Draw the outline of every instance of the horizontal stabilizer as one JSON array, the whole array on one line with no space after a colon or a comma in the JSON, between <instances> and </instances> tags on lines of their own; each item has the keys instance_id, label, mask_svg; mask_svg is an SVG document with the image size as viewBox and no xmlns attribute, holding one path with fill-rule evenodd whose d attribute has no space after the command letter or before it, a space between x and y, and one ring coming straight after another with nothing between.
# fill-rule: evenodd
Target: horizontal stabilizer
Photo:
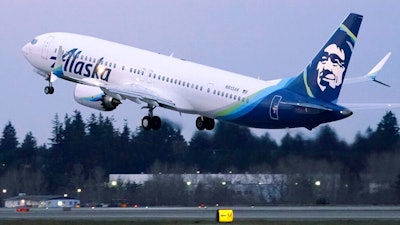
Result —
<instances>
[{"instance_id":1,"label":"horizontal stabilizer","mask_svg":"<svg viewBox=\"0 0 400 225\"><path fill-rule=\"evenodd\" d=\"M342 103L340 104L351 109L352 110L363 110L380 109L386 109L388 110L396 108L400 108L400 103Z\"/></svg>"},{"instance_id":2,"label":"horizontal stabilizer","mask_svg":"<svg viewBox=\"0 0 400 225\"><path fill-rule=\"evenodd\" d=\"M334 111L331 109L320 105L308 103L300 103L284 102L280 102L280 104L284 104L288 105L301 107L306 108L315 109L323 111Z\"/></svg>"}]
</instances>

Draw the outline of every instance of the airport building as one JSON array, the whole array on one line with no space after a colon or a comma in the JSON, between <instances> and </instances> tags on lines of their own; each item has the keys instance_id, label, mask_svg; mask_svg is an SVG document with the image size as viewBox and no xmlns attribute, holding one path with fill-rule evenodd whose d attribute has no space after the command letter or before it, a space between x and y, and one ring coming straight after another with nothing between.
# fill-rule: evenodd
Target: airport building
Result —
<instances>
[{"instance_id":1,"label":"airport building","mask_svg":"<svg viewBox=\"0 0 400 225\"><path fill-rule=\"evenodd\" d=\"M281 199L287 176L280 174L206 174L196 173L194 174L179 174L190 190L195 190L200 183L206 186L209 185L215 185L217 180L219 185L226 186L237 194L248 197L253 196L262 197L266 202L270 202ZM154 179L157 176L170 176L174 174L159 174L155 175L151 174L109 174L109 186L123 185L131 183L142 185L147 181Z\"/></svg>"},{"instance_id":2,"label":"airport building","mask_svg":"<svg viewBox=\"0 0 400 225\"><path fill-rule=\"evenodd\" d=\"M4 206L7 208L31 207L36 208L70 208L75 207L80 204L80 200L79 199L61 196L49 195L27 195L23 193L18 194L20 195L14 197L8 198L4 200Z\"/></svg>"}]
</instances>

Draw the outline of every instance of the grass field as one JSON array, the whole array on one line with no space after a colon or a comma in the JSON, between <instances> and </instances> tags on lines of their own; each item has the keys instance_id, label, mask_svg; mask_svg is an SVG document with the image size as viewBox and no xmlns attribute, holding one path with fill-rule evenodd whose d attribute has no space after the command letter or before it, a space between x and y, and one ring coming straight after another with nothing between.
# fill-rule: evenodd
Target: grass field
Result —
<instances>
[{"instance_id":1,"label":"grass field","mask_svg":"<svg viewBox=\"0 0 400 225\"><path fill-rule=\"evenodd\" d=\"M11 220L9 221L0 221L0 225L199 225L213 225L220 224L216 222L204 221L184 221L180 220L156 221L98 221L76 220L69 221L43 220ZM248 220L244 221L235 221L230 224L249 225L396 225L400 224L400 221L386 221L382 220L370 221L348 221L344 220L332 221L331 220L327 221L267 221Z\"/></svg>"}]
</instances>

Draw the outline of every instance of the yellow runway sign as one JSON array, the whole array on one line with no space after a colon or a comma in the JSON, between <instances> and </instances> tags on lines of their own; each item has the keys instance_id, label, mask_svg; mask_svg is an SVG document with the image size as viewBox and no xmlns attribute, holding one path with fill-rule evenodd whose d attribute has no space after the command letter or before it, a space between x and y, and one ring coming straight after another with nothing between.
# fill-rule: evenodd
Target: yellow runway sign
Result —
<instances>
[{"instance_id":1,"label":"yellow runway sign","mask_svg":"<svg viewBox=\"0 0 400 225\"><path fill-rule=\"evenodd\" d=\"M234 214L233 215L233 210L227 209L221 209L217 210L217 222L224 223L229 223L233 222Z\"/></svg>"}]
</instances>

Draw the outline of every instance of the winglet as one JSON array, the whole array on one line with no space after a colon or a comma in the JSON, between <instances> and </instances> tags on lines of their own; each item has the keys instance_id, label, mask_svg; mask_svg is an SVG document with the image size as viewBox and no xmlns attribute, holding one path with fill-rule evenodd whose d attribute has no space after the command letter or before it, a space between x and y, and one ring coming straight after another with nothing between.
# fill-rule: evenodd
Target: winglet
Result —
<instances>
[{"instance_id":1,"label":"winglet","mask_svg":"<svg viewBox=\"0 0 400 225\"><path fill-rule=\"evenodd\" d=\"M372 79L372 81L376 82L385 86L390 87L389 85L377 80L376 81L376 77L379 71L382 69L386 62L389 58L391 56L391 52L388 52L385 56L366 76L367 77L371 79Z\"/></svg>"},{"instance_id":2,"label":"winglet","mask_svg":"<svg viewBox=\"0 0 400 225\"><path fill-rule=\"evenodd\" d=\"M53 70L51 71L50 78L50 82L52 83L60 77L63 76L62 66L63 60L62 46L59 46L57 53L56 62L55 62Z\"/></svg>"}]
</instances>

